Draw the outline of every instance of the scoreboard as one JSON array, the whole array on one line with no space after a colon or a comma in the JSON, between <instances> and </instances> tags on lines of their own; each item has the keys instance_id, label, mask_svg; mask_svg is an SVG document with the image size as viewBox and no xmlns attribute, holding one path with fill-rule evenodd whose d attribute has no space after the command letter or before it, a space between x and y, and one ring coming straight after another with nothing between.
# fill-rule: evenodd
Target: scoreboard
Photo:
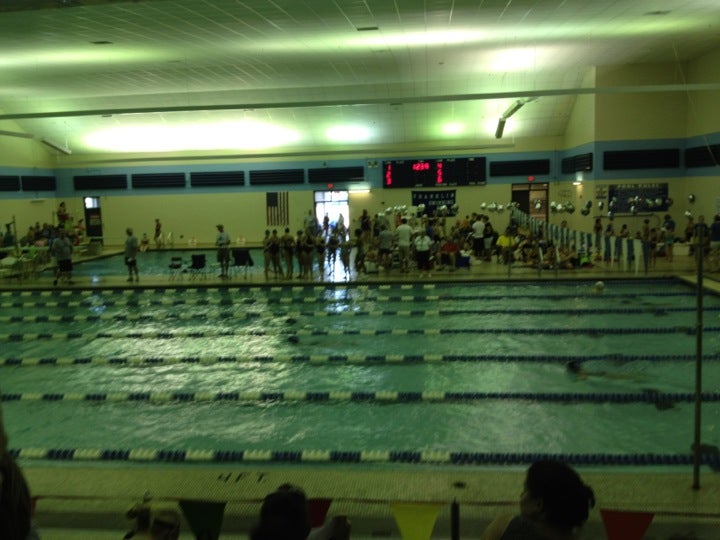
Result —
<instances>
[{"instance_id":1,"label":"scoreboard","mask_svg":"<svg viewBox=\"0 0 720 540\"><path fill-rule=\"evenodd\" d=\"M408 160L383 161L383 187L388 188L437 187L453 186L484 185L486 181L486 157L463 158Z\"/></svg>"}]
</instances>

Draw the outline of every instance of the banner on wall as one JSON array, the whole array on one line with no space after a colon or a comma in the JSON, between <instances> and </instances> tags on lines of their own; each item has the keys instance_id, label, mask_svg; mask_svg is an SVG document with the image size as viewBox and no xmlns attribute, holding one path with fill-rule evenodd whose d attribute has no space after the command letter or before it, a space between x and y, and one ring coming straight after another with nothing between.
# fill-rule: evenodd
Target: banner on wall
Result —
<instances>
[{"instance_id":1,"label":"banner on wall","mask_svg":"<svg viewBox=\"0 0 720 540\"><path fill-rule=\"evenodd\" d=\"M416 207L422 204L426 207L423 213L429 216L434 216L439 208L443 206L447 207L448 211L447 216L454 216L452 209L456 202L456 190L441 190L437 191L412 191L412 205Z\"/></svg>"}]
</instances>

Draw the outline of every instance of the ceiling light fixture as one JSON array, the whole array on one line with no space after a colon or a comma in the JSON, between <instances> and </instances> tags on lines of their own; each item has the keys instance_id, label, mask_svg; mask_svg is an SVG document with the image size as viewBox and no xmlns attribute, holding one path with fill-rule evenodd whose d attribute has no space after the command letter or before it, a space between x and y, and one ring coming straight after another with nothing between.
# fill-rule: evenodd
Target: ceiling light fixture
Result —
<instances>
[{"instance_id":1,"label":"ceiling light fixture","mask_svg":"<svg viewBox=\"0 0 720 540\"><path fill-rule=\"evenodd\" d=\"M71 155L72 151L66 146L63 146L51 140L51 139L44 138L41 139L42 143L66 155Z\"/></svg>"}]
</instances>

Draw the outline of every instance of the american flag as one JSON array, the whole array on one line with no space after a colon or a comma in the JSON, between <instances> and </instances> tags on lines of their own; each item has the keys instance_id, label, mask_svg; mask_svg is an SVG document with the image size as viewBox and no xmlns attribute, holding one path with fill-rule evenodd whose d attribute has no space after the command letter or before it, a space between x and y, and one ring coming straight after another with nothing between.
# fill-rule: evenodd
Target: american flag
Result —
<instances>
[{"instance_id":1,"label":"american flag","mask_svg":"<svg viewBox=\"0 0 720 540\"><path fill-rule=\"evenodd\" d=\"M285 226L289 225L289 201L288 192L268 192L266 195L266 205L267 225L272 226Z\"/></svg>"}]
</instances>

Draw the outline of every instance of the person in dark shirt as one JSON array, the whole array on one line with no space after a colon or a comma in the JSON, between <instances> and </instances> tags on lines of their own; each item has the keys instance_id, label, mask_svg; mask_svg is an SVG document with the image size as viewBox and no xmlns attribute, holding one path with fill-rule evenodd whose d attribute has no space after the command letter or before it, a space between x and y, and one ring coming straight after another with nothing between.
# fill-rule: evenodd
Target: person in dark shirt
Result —
<instances>
[{"instance_id":1,"label":"person in dark shirt","mask_svg":"<svg viewBox=\"0 0 720 540\"><path fill-rule=\"evenodd\" d=\"M480 540L573 540L579 530L588 518L590 509L594 507L595 501L593 490L583 482L577 473L568 465L560 461L546 460L536 462L528 469L524 486L520 501L520 514L513 516L502 516L494 520L483 533Z\"/></svg>"}]
</instances>

